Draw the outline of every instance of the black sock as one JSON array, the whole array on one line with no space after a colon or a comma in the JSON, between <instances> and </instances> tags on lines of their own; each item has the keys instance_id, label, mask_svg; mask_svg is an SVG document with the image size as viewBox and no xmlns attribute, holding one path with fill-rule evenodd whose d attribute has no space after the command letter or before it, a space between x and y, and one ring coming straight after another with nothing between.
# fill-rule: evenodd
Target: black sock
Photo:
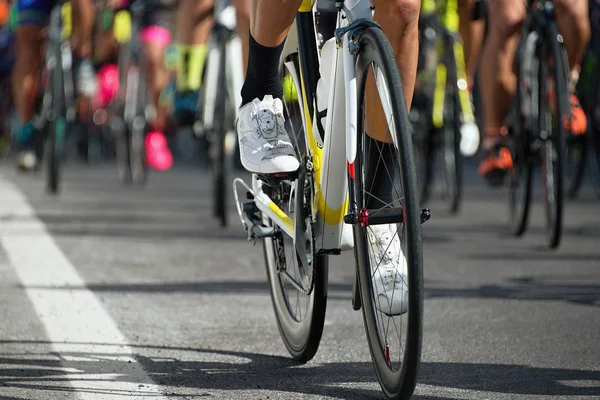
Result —
<instances>
[{"instance_id":1,"label":"black sock","mask_svg":"<svg viewBox=\"0 0 600 400\"><path fill-rule=\"evenodd\" d=\"M283 98L283 89L279 74L279 63L284 44L284 42L275 47L265 47L256 42L253 37L249 34L249 52L247 70L245 81L241 91L242 101L242 106L250 102L256 98L261 99L266 95L271 95L275 98Z\"/></svg>"},{"instance_id":2,"label":"black sock","mask_svg":"<svg viewBox=\"0 0 600 400\"><path fill-rule=\"evenodd\" d=\"M396 165L395 161L396 155L393 144L379 141L366 136L365 148L367 152L365 186L365 204L368 209L376 209L384 207L393 202L393 195L392 191Z\"/></svg>"}]
</instances>

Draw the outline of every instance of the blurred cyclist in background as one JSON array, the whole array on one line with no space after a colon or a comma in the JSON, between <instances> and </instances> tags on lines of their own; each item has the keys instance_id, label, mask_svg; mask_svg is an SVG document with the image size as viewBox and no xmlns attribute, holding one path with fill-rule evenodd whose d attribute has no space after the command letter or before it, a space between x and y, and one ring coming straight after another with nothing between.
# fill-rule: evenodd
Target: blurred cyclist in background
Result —
<instances>
[{"instance_id":1,"label":"blurred cyclist in background","mask_svg":"<svg viewBox=\"0 0 600 400\"><path fill-rule=\"evenodd\" d=\"M43 48L46 39L42 30L48 23L51 10L56 2L52 0L16 0L17 26L15 30L16 44L16 61L13 73L13 94L20 125L16 137L16 143L20 151L18 165L20 169L31 170L36 167L37 161L34 146L38 133L32 121L39 90L39 76L41 68ZM94 5L92 0L72 0L73 23L71 41L74 58L75 83L78 94L90 98L95 94L97 85L93 65L91 60L92 50L92 35L94 16Z\"/></svg>"},{"instance_id":2,"label":"blurred cyclist in background","mask_svg":"<svg viewBox=\"0 0 600 400\"><path fill-rule=\"evenodd\" d=\"M180 121L192 124L198 101L198 91L202 82L202 76L207 54L208 43L213 25L213 11L215 0L180 0L177 13L176 37L178 46L177 82L176 86L177 92L175 103L175 113ZM231 0L236 9L237 21L237 33L240 37L243 48L243 59L247 61L248 47L249 19L248 8L248 0Z\"/></svg>"},{"instance_id":3,"label":"blurred cyclist in background","mask_svg":"<svg viewBox=\"0 0 600 400\"><path fill-rule=\"evenodd\" d=\"M479 66L481 52L483 43L485 27L485 21L481 20L475 21L472 20L474 10L475 0L458 0L459 26L459 31L463 44L468 84L469 91L473 89L475 73Z\"/></svg>"},{"instance_id":4,"label":"blurred cyclist in background","mask_svg":"<svg viewBox=\"0 0 600 400\"><path fill-rule=\"evenodd\" d=\"M138 0L143 8L140 34L144 44L146 76L150 90L152 104L156 111L156 117L152 123L151 131L146 138L146 153L148 162L151 167L160 170L168 169L172 165L173 159L164 134L170 125L170 116L174 104L174 111L180 121L194 119L198 99L197 95L202 81L202 75L207 54L207 44L214 21L212 17L214 0ZM171 73L165 62L165 54L171 42L172 11L177 7L175 33L177 39L176 96L170 88ZM246 0L237 0L238 20L239 32L247 39L248 23ZM117 7L129 6L126 1L110 0Z\"/></svg>"},{"instance_id":5,"label":"blurred cyclist in background","mask_svg":"<svg viewBox=\"0 0 600 400\"><path fill-rule=\"evenodd\" d=\"M516 89L516 78L513 67L519 39L520 28L526 16L526 3L522 0L491 0L488 4L489 31L483 50L480 74L481 93L484 107L486 130L483 146L488 153L486 158L481 162L478 172L493 186L501 185L507 172L512 166L512 158L506 146L507 128L503 125ZM563 37L571 72L570 89L572 93L579 76L579 66L590 37L590 27L588 15L588 0L555 0L555 13L559 29ZM581 135L586 131L587 120L576 96L571 93L571 116L567 129L574 135Z\"/></svg>"},{"instance_id":6,"label":"blurred cyclist in background","mask_svg":"<svg viewBox=\"0 0 600 400\"><path fill-rule=\"evenodd\" d=\"M10 117L13 105L12 98L10 77L13 69L14 59L14 37L11 24L11 6L9 1L4 0L0 0L0 157L6 155L10 148Z\"/></svg>"}]
</instances>

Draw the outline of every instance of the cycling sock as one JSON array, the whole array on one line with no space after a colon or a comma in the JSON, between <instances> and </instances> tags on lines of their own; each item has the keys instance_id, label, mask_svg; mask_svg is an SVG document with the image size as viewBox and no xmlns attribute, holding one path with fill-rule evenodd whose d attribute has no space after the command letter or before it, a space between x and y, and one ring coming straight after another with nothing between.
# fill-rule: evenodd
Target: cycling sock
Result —
<instances>
[{"instance_id":1,"label":"cycling sock","mask_svg":"<svg viewBox=\"0 0 600 400\"><path fill-rule=\"evenodd\" d=\"M177 84L177 92L193 91L197 91L200 87L202 80L202 76L207 55L207 44L195 45L187 45L179 44Z\"/></svg>"},{"instance_id":2,"label":"cycling sock","mask_svg":"<svg viewBox=\"0 0 600 400\"><path fill-rule=\"evenodd\" d=\"M367 159L366 174L364 183L365 187L363 188L366 193L365 205L369 209L382 208L393 202L393 195L392 191L395 172L395 153L393 144L379 141L366 136L366 141L365 146L367 153Z\"/></svg>"},{"instance_id":3,"label":"cycling sock","mask_svg":"<svg viewBox=\"0 0 600 400\"><path fill-rule=\"evenodd\" d=\"M276 47L265 47L256 42L250 33L249 38L249 53L246 77L244 84L241 91L242 99L242 106L253 101L256 98L261 99L266 95L271 95L276 98L283 98L283 87L279 75L279 63L285 41Z\"/></svg>"},{"instance_id":4,"label":"cycling sock","mask_svg":"<svg viewBox=\"0 0 600 400\"><path fill-rule=\"evenodd\" d=\"M35 126L31 120L27 122L20 125L16 133L15 142L18 147L24 148L28 148L32 146L35 142L37 138L37 130Z\"/></svg>"}]
</instances>

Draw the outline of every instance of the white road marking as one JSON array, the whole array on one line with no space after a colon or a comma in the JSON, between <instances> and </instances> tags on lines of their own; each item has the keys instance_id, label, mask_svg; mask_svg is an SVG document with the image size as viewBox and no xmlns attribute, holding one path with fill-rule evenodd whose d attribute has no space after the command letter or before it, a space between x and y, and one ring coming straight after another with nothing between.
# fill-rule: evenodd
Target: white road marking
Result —
<instances>
[{"instance_id":1,"label":"white road marking","mask_svg":"<svg viewBox=\"0 0 600 400\"><path fill-rule=\"evenodd\" d=\"M158 385L154 384L142 367L135 359L132 348L128 346L126 339L92 292L88 290L56 290L67 286L84 287L85 283L74 267L56 244L42 222L37 218L33 209L25 197L12 183L0 176L0 241L39 318L46 330L48 339L52 344L53 351L61 353L76 353L80 356L102 356L95 359L99 364L105 361L101 354L106 353L106 343L115 350L111 355L127 362L110 363L112 370L97 374L77 373L63 377L76 392L79 399L114 399L132 396L147 396L153 399L165 399Z\"/></svg>"}]
</instances>

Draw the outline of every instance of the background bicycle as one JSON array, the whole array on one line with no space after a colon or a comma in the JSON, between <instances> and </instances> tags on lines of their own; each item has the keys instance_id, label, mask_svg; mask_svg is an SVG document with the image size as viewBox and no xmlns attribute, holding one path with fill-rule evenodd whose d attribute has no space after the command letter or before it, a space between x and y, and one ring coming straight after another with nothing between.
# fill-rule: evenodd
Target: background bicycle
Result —
<instances>
[{"instance_id":1,"label":"background bicycle","mask_svg":"<svg viewBox=\"0 0 600 400\"><path fill-rule=\"evenodd\" d=\"M241 89L243 82L243 66L241 41L236 34L236 12L230 0L215 1L214 16L214 25L212 29L208 46L206 67L204 73L203 84L200 88L198 99L197 119L194 125L196 135L203 137L208 148L209 164L212 171L213 183L213 213L219 220L222 226L226 226L228 222L228 210L230 187L230 173L234 166L234 157L236 157L237 137L235 129L238 108L241 103Z\"/></svg>"},{"instance_id":2,"label":"background bicycle","mask_svg":"<svg viewBox=\"0 0 600 400\"><path fill-rule=\"evenodd\" d=\"M567 58L555 20L553 0L545 0L534 3L528 0L529 10L523 28L517 55L517 92L510 121L511 152L514 166L509 175L509 217L513 233L518 236L523 234L527 228L532 197L533 172L539 165L542 179L542 196L545 212L547 241L550 248L556 248L560 243L562 228L564 195L563 190L564 160L566 145L565 121L569 120L569 107L567 87L568 67Z\"/></svg>"},{"instance_id":3,"label":"background bicycle","mask_svg":"<svg viewBox=\"0 0 600 400\"><path fill-rule=\"evenodd\" d=\"M462 163L463 155L474 156L479 144L479 135L467 86L467 80L462 42L458 34L458 10L456 0L423 0L419 24L420 32L419 65L416 90L410 115L413 126L413 138L418 177L420 200L425 203L436 197L441 197L444 207L452 213L458 213L462 194Z\"/></svg>"}]
</instances>

